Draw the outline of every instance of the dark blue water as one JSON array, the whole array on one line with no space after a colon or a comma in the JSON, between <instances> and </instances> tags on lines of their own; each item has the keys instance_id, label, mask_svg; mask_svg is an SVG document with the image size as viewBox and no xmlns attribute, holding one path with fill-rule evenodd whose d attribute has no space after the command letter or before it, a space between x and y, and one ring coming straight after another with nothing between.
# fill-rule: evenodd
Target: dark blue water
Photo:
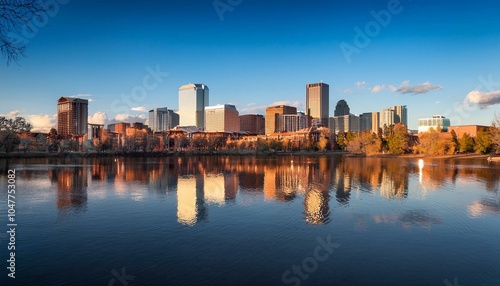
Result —
<instances>
[{"instance_id":1,"label":"dark blue water","mask_svg":"<svg viewBox=\"0 0 500 286\"><path fill-rule=\"evenodd\" d=\"M39 159L0 161L1 176L2 250L1 285L455 285L500 285L500 163L488 163L484 160L426 160L419 165L418 159L376 159L329 157L296 157L269 158L235 157L56 159ZM6 169L16 169L16 279L7 278L6 197Z\"/></svg>"}]
</instances>

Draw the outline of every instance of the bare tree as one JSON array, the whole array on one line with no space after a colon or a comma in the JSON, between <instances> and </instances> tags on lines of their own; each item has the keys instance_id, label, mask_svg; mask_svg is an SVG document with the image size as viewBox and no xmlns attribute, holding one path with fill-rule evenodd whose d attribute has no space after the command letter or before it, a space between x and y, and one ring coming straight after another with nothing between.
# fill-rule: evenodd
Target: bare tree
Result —
<instances>
[{"instance_id":1,"label":"bare tree","mask_svg":"<svg viewBox=\"0 0 500 286\"><path fill-rule=\"evenodd\" d=\"M41 13L45 13L49 8L41 0L0 0L0 50L2 54L7 60L7 64L13 61L16 62L23 56L28 45L27 41L20 41L20 36L27 28L30 32L34 32L32 24L33 19L37 17L42 17Z\"/></svg>"}]
</instances>

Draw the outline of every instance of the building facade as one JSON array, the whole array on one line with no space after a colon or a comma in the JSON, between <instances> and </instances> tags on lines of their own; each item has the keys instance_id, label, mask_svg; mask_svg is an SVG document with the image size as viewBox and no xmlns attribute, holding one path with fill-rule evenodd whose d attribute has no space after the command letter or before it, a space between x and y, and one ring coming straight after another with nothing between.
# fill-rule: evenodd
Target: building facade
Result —
<instances>
[{"instance_id":1,"label":"building facade","mask_svg":"<svg viewBox=\"0 0 500 286\"><path fill-rule=\"evenodd\" d=\"M458 126L449 126L448 128L448 132L454 131L456 134L458 138L462 138L463 134L467 133L468 135L472 137L476 137L479 132L488 130L491 127L479 125L460 125Z\"/></svg>"},{"instance_id":2,"label":"building facade","mask_svg":"<svg viewBox=\"0 0 500 286\"><path fill-rule=\"evenodd\" d=\"M88 123L88 100L79 98L61 97L58 101L58 134L65 138L83 137L87 133Z\"/></svg>"},{"instance_id":3,"label":"building facade","mask_svg":"<svg viewBox=\"0 0 500 286\"><path fill-rule=\"evenodd\" d=\"M331 131L337 134L340 133L348 132L348 131L356 133L360 131L360 118L357 116L353 114L348 114L350 115L336 116L330 118L330 122L329 127Z\"/></svg>"},{"instance_id":4,"label":"building facade","mask_svg":"<svg viewBox=\"0 0 500 286\"><path fill-rule=\"evenodd\" d=\"M239 116L240 124L240 130L243 131L247 132L252 135L261 135L265 134L265 119L263 115L253 114L247 114L245 115L241 115Z\"/></svg>"},{"instance_id":5,"label":"building facade","mask_svg":"<svg viewBox=\"0 0 500 286\"><path fill-rule=\"evenodd\" d=\"M180 121L179 125L186 126L195 126L200 129L205 129L205 107L209 105L209 89L207 85L201 84L189 84L179 87L179 111Z\"/></svg>"},{"instance_id":6,"label":"building facade","mask_svg":"<svg viewBox=\"0 0 500 286\"><path fill-rule=\"evenodd\" d=\"M439 127L443 132L447 132L451 124L450 123L450 119L443 117L445 116L439 115L435 115L431 118L419 118L418 121L418 133L427 132L428 132L430 128L432 128L436 131Z\"/></svg>"},{"instance_id":7,"label":"building facade","mask_svg":"<svg viewBox=\"0 0 500 286\"><path fill-rule=\"evenodd\" d=\"M269 135L277 132L281 132L279 129L279 116L282 115L287 114L296 115L297 111L296 107L289 106L283 105L279 105L277 106L271 106L266 108L265 129L265 134Z\"/></svg>"},{"instance_id":8,"label":"building facade","mask_svg":"<svg viewBox=\"0 0 500 286\"><path fill-rule=\"evenodd\" d=\"M149 126L153 132L160 132L171 129L178 125L179 125L179 115L166 107L161 108L155 108L149 111Z\"/></svg>"},{"instance_id":9,"label":"building facade","mask_svg":"<svg viewBox=\"0 0 500 286\"><path fill-rule=\"evenodd\" d=\"M304 129L309 127L309 118L306 114L302 112L298 112L297 114L287 114L279 115L278 120L278 128L279 132L295 132L299 130Z\"/></svg>"},{"instance_id":10,"label":"building facade","mask_svg":"<svg viewBox=\"0 0 500 286\"><path fill-rule=\"evenodd\" d=\"M337 102L336 107L334 111L334 116L340 116L349 115L350 113L350 109L346 101L342 99Z\"/></svg>"},{"instance_id":11,"label":"building facade","mask_svg":"<svg viewBox=\"0 0 500 286\"><path fill-rule=\"evenodd\" d=\"M321 82L322 83L314 83L306 85L306 115L311 116L313 120L320 120L323 126L328 126L329 110L329 85Z\"/></svg>"},{"instance_id":12,"label":"building facade","mask_svg":"<svg viewBox=\"0 0 500 286\"><path fill-rule=\"evenodd\" d=\"M405 125L406 126L408 126L407 117L407 107L405 106L393 106L388 108L381 110L380 115L380 126L382 129L384 125L389 126L397 123L401 123Z\"/></svg>"},{"instance_id":13,"label":"building facade","mask_svg":"<svg viewBox=\"0 0 500 286\"><path fill-rule=\"evenodd\" d=\"M205 123L206 125L205 130L208 131L229 132L233 132L240 131L240 124L239 113L234 105L226 104L222 104L224 105L208 106L205 109Z\"/></svg>"},{"instance_id":14,"label":"building facade","mask_svg":"<svg viewBox=\"0 0 500 286\"><path fill-rule=\"evenodd\" d=\"M372 113L370 112L368 113L364 113L360 114L359 119L359 128L360 132L367 131L373 132L372 131Z\"/></svg>"},{"instance_id":15,"label":"building facade","mask_svg":"<svg viewBox=\"0 0 500 286\"><path fill-rule=\"evenodd\" d=\"M372 112L372 128L371 126L372 131L370 132L374 133L378 133L380 126L380 113L378 112Z\"/></svg>"}]
</instances>

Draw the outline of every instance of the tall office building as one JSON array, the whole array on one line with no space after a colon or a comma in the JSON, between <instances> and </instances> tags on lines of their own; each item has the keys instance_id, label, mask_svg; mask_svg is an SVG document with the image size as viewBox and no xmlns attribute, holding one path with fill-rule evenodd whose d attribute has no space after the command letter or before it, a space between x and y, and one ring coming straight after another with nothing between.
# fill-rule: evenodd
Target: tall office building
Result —
<instances>
[{"instance_id":1,"label":"tall office building","mask_svg":"<svg viewBox=\"0 0 500 286\"><path fill-rule=\"evenodd\" d=\"M393 106L392 108L394 109L395 113L395 123L401 123L405 125L406 126L408 126L407 117L407 109L406 105L402 106Z\"/></svg>"},{"instance_id":2,"label":"tall office building","mask_svg":"<svg viewBox=\"0 0 500 286\"><path fill-rule=\"evenodd\" d=\"M395 113L393 109L391 108L385 108L387 109L382 109L380 112L380 127L383 128L385 127L383 126L389 126L396 123L395 122L394 120L395 118L394 113Z\"/></svg>"},{"instance_id":3,"label":"tall office building","mask_svg":"<svg viewBox=\"0 0 500 286\"><path fill-rule=\"evenodd\" d=\"M380 126L382 129L384 125L389 126L393 124L400 123L405 124L403 125L408 126L407 123L407 107L405 106L393 106L388 108L381 110L380 115Z\"/></svg>"},{"instance_id":4,"label":"tall office building","mask_svg":"<svg viewBox=\"0 0 500 286\"><path fill-rule=\"evenodd\" d=\"M378 133L380 126L380 113L378 112L372 112L372 128L371 126L372 131L370 132L374 133Z\"/></svg>"},{"instance_id":5,"label":"tall office building","mask_svg":"<svg viewBox=\"0 0 500 286\"><path fill-rule=\"evenodd\" d=\"M197 128L204 129L205 127L205 107L209 105L209 89L206 85L202 84L189 84L179 87L179 107L180 125L185 126L196 126Z\"/></svg>"},{"instance_id":6,"label":"tall office building","mask_svg":"<svg viewBox=\"0 0 500 286\"><path fill-rule=\"evenodd\" d=\"M276 132L282 132L282 130L279 130L279 116L285 114L289 114L296 115L297 111L296 107L281 105L277 105L279 106L271 106L266 108L265 129L265 134L269 134L268 135L272 134Z\"/></svg>"},{"instance_id":7,"label":"tall office building","mask_svg":"<svg viewBox=\"0 0 500 286\"><path fill-rule=\"evenodd\" d=\"M222 104L224 105L208 106L205 109L205 122L206 126L205 130L208 131L231 132L240 131L240 126L239 113L234 105L226 104Z\"/></svg>"},{"instance_id":8,"label":"tall office building","mask_svg":"<svg viewBox=\"0 0 500 286\"><path fill-rule=\"evenodd\" d=\"M340 116L349 115L350 113L350 109L346 101L342 99L337 102L336 107L334 111L334 116Z\"/></svg>"},{"instance_id":9,"label":"tall office building","mask_svg":"<svg viewBox=\"0 0 500 286\"><path fill-rule=\"evenodd\" d=\"M328 126L329 110L329 85L324 83L314 83L306 85L306 114L310 116L315 120L320 120L323 126Z\"/></svg>"},{"instance_id":10,"label":"tall office building","mask_svg":"<svg viewBox=\"0 0 500 286\"><path fill-rule=\"evenodd\" d=\"M179 125L179 115L166 107L161 108L155 108L149 111L149 126L153 132L160 132L171 129L178 125Z\"/></svg>"},{"instance_id":11,"label":"tall office building","mask_svg":"<svg viewBox=\"0 0 500 286\"><path fill-rule=\"evenodd\" d=\"M360 114L359 119L359 128L361 132L366 131L371 131L372 129L372 113L370 112L368 113L364 113Z\"/></svg>"},{"instance_id":12,"label":"tall office building","mask_svg":"<svg viewBox=\"0 0 500 286\"><path fill-rule=\"evenodd\" d=\"M79 98L61 97L58 101L58 134L63 136L63 138L77 137L81 137L87 133L88 113L88 100Z\"/></svg>"},{"instance_id":13,"label":"tall office building","mask_svg":"<svg viewBox=\"0 0 500 286\"><path fill-rule=\"evenodd\" d=\"M329 127L334 133L339 134L337 133L342 133L350 131L356 133L360 131L360 118L357 116L353 114L348 114L350 115L335 116L331 118L330 117L330 122Z\"/></svg>"}]
</instances>

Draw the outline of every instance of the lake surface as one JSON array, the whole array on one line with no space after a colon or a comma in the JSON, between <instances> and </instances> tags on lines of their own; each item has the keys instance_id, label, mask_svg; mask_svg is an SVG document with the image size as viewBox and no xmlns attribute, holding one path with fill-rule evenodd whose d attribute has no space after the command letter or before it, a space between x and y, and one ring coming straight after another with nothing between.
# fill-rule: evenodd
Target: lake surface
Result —
<instances>
[{"instance_id":1,"label":"lake surface","mask_svg":"<svg viewBox=\"0 0 500 286\"><path fill-rule=\"evenodd\" d=\"M500 163L489 163L484 160L425 160L419 164L418 159L320 157L292 156L267 158L211 157L57 159L36 159L0 160L2 231L0 238L2 250L1 285L446 285L500 285ZM5 259L8 255L6 243L7 169L16 169L16 279L8 278Z\"/></svg>"}]
</instances>

